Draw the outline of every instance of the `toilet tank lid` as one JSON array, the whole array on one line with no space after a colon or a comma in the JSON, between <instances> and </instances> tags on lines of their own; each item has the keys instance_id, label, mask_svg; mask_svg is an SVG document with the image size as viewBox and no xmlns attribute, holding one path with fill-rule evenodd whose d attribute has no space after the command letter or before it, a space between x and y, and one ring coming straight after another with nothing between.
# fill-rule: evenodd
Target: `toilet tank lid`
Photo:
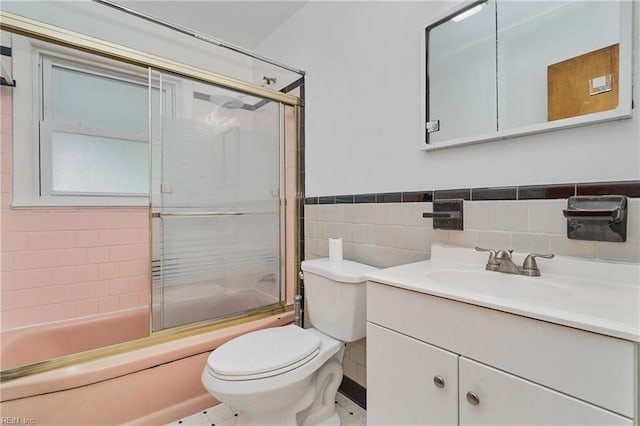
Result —
<instances>
[{"instance_id":1,"label":"toilet tank lid","mask_svg":"<svg viewBox=\"0 0 640 426\"><path fill-rule=\"evenodd\" d=\"M349 260L331 261L327 258L304 260L301 264L301 268L303 272L307 272L322 276L335 281L347 283L362 283L366 281L366 275L378 269L378 268Z\"/></svg>"}]
</instances>

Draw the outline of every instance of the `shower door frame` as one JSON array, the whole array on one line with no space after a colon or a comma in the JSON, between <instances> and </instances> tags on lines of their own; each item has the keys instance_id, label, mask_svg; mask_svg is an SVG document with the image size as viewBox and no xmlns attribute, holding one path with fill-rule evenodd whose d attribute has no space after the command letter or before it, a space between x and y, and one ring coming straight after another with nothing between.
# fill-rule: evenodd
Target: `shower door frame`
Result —
<instances>
[{"instance_id":1,"label":"shower door frame","mask_svg":"<svg viewBox=\"0 0 640 426\"><path fill-rule=\"evenodd\" d=\"M301 237L303 232L302 224L304 192L302 147L303 141L304 94L299 97L172 60L73 31L0 10L0 30L76 49L118 61L150 69L168 72L213 84L278 102L281 116L286 106L293 107L296 127L295 131L296 159L296 191L294 215L294 266L298 271L302 253ZM150 333L148 337L65 356L0 372L0 383L36 374L157 345L182 338L225 328L235 325L257 320L281 313L293 311L293 302L288 303L286 292L283 301L277 307L269 309L260 309L230 318L182 326L156 332L151 332L151 300L149 300L150 324ZM285 239L281 239L280 244L285 256L281 258L282 280L286 280L286 254ZM286 221L286 195L281 195L280 206L281 223ZM302 291L300 279L298 277L294 286L294 295ZM151 296L151 256L149 256L149 290ZM299 80L304 87L304 71ZM151 217L149 218L149 235L151 239ZM287 179L284 175L285 171L281 169L281 179ZM148 209L151 216L151 200L149 199ZM281 225L281 233L286 232L286 227ZM285 141L282 134L281 145ZM150 255L153 248L149 245ZM285 160L282 154L281 162Z\"/></svg>"},{"instance_id":2,"label":"shower door frame","mask_svg":"<svg viewBox=\"0 0 640 426\"><path fill-rule=\"evenodd\" d=\"M287 262L286 231L286 142L285 104L277 101L278 157L277 163L278 171L278 246L278 301L273 303L223 316L185 324L165 327L165 301L164 290L165 286L164 269L164 245L165 232L163 218L168 217L214 217L254 215L266 214L263 212L239 211L228 210L191 212L163 212L154 210L164 210L162 205L153 206L154 162L153 133L153 113L154 107L151 92L154 87L159 90L158 115L160 131L158 152L159 160L159 179L156 183L162 186L165 181L164 171L164 137L165 103L164 98L169 89L165 90L166 71L148 67L149 105L149 181L150 185L149 196L150 226L149 240L151 264L150 318L150 335L156 335L160 333L171 333L195 326L193 324L217 322L256 312L271 312L286 307L287 298L286 273ZM154 230L153 219L160 219L159 253L157 253L159 290L155 291L153 270L154 254ZM154 324L154 303L159 303L158 314L158 324ZM174 104L176 93L177 79L170 86ZM172 77L185 78L194 78L175 74ZM296 131L296 148L299 144L299 135ZM160 301L153 301L157 292L160 297ZM159 189L159 199L163 198L163 190ZM260 105L268 98L263 98L256 104ZM175 104L169 108L175 115ZM296 117L294 125L298 128L299 122ZM293 217L294 222L298 223L298 217ZM216 87L228 88L214 83ZM298 257L294 257L297 266ZM296 234L300 231L296 228Z\"/></svg>"}]
</instances>

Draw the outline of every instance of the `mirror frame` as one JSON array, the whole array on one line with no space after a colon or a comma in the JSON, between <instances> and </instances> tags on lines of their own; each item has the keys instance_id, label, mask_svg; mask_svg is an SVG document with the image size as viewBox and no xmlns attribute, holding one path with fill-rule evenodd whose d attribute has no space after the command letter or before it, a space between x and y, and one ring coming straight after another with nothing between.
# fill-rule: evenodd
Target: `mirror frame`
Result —
<instances>
[{"instance_id":1,"label":"mirror frame","mask_svg":"<svg viewBox=\"0 0 640 426\"><path fill-rule=\"evenodd\" d=\"M619 79L619 104L615 109L573 117L539 123L477 135L473 135L444 141L429 142L429 134L427 130L427 123L429 119L429 75L428 71L429 59L429 31L437 26L449 21L455 16L480 4L484 3L488 0L471 0L465 2L464 6L456 8L426 27L424 40L425 46L424 81L425 87L425 111L423 115L423 125L424 137L420 147L421 151L432 151L461 146L470 145L506 139L587 125L631 118L633 106L633 33L634 13L632 1L618 0L620 4ZM499 2L505 0L495 0Z\"/></svg>"}]
</instances>

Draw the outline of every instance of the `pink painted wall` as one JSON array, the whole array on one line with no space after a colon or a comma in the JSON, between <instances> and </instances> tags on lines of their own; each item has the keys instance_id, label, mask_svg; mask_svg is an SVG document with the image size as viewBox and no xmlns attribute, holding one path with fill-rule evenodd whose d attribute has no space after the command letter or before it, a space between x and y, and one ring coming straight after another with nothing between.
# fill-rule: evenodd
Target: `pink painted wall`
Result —
<instances>
[{"instance_id":1,"label":"pink painted wall","mask_svg":"<svg viewBox=\"0 0 640 426\"><path fill-rule=\"evenodd\" d=\"M147 208L54 208L12 209L10 205L12 185L12 89L2 85L0 89L0 183L0 247L1 269L0 286L1 292L0 309L1 329L5 330L23 326L87 316L149 305L149 221ZM3 57L7 64L9 58Z\"/></svg>"}]
</instances>

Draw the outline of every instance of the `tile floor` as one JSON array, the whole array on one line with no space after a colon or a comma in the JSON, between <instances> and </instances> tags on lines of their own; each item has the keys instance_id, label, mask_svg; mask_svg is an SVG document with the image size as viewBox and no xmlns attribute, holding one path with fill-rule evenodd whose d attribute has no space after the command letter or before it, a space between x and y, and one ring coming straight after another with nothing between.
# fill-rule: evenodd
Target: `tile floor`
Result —
<instances>
[{"instance_id":1,"label":"tile floor","mask_svg":"<svg viewBox=\"0 0 640 426\"><path fill-rule=\"evenodd\" d=\"M226 404L221 404L216 406L169 424L168 426L236 426L236 418L234 413ZM342 421L342 426L366 426L366 411L340 393L336 395L336 409Z\"/></svg>"}]
</instances>

